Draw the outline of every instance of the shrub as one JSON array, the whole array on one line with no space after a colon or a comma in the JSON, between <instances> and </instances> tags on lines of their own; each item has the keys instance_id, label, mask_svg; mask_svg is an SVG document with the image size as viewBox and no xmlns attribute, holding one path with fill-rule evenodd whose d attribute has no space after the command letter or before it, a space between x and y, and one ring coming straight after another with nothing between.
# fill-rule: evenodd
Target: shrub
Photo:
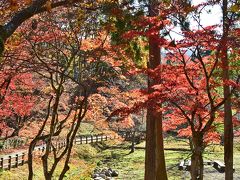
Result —
<instances>
[{"instance_id":1,"label":"shrub","mask_svg":"<svg viewBox=\"0 0 240 180\"><path fill-rule=\"evenodd\" d=\"M97 150L89 144L82 144L77 150L77 154L80 159L83 159L88 160L93 158L96 157L97 153Z\"/></svg>"}]
</instances>

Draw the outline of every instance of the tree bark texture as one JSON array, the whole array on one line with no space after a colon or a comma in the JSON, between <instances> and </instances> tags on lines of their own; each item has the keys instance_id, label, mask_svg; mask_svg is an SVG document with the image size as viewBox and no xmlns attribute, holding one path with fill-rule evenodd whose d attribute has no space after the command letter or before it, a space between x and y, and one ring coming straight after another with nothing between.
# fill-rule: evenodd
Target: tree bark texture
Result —
<instances>
[{"instance_id":1,"label":"tree bark texture","mask_svg":"<svg viewBox=\"0 0 240 180\"><path fill-rule=\"evenodd\" d=\"M145 180L167 180L167 176L166 169L164 153L163 137L162 130L162 113L160 112L156 112L156 109L154 107L148 106L147 112L146 133L146 140L145 163ZM159 34L157 34L150 37L149 38L149 61L148 68L153 69L160 65L161 59L160 52L160 48L157 42L155 40L159 38ZM150 1L150 5L149 14L153 17L159 15L158 5L159 1L155 0L151 0L153 1ZM148 79L149 94L153 91L150 87L153 85L158 83L151 79Z\"/></svg>"},{"instance_id":2,"label":"tree bark texture","mask_svg":"<svg viewBox=\"0 0 240 180\"><path fill-rule=\"evenodd\" d=\"M230 86L225 83L229 80L229 61L227 52L228 48L228 41L229 25L230 27L228 16L228 2L227 0L223 0L223 4L222 8L223 12L223 30L222 45L221 43L222 48L221 53L223 69L223 81L224 85L223 86L224 98L226 99L224 105L224 152L225 172L225 180L233 180L233 130L232 115L231 94Z\"/></svg>"},{"instance_id":3,"label":"tree bark texture","mask_svg":"<svg viewBox=\"0 0 240 180\"><path fill-rule=\"evenodd\" d=\"M202 156L204 148L203 143L203 136L199 133L197 133L193 135L193 146L191 160L191 167L190 171L192 180L203 180L203 171L204 167L203 162L203 158Z\"/></svg>"}]
</instances>

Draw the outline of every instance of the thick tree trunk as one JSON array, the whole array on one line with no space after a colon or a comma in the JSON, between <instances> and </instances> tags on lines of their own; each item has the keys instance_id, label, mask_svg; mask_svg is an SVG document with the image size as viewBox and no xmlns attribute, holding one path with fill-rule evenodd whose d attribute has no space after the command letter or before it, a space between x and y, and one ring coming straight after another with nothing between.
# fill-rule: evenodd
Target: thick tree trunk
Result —
<instances>
[{"instance_id":1,"label":"thick tree trunk","mask_svg":"<svg viewBox=\"0 0 240 180\"><path fill-rule=\"evenodd\" d=\"M157 114L158 118L155 119L155 124L156 148L155 147L156 158L155 162L156 166L156 180L167 180L167 174L165 161L164 148L163 136L162 123L162 114L161 112Z\"/></svg>"},{"instance_id":2,"label":"thick tree trunk","mask_svg":"<svg viewBox=\"0 0 240 180\"><path fill-rule=\"evenodd\" d=\"M228 180L233 180L233 129L232 116L231 97L230 86L226 84L225 83L223 89L224 93L224 97L226 100L224 104L224 152L225 172L225 179ZM229 62L227 53L228 47L227 42L229 27L228 12L227 8L228 4L228 0L223 0L223 8L222 6L223 12L223 32L222 45L221 43L222 48L221 57L222 55L223 73L223 81L224 83L228 81L229 79Z\"/></svg>"},{"instance_id":3,"label":"thick tree trunk","mask_svg":"<svg viewBox=\"0 0 240 180\"><path fill-rule=\"evenodd\" d=\"M162 113L160 112L156 112L155 108L149 106L147 110L146 136L146 140L145 163L145 180L167 180L166 165L165 166L164 150L162 130ZM149 38L149 61L148 68L154 69L155 68L159 65L161 60L160 55L160 49L158 45L155 40L159 38L159 34L157 34L150 37ZM158 0L153 0L151 1L150 2L150 8L149 10L150 16L156 16L159 14L158 5ZM149 94L150 93L152 92L151 86L158 83L150 79L148 79Z\"/></svg>"},{"instance_id":4,"label":"thick tree trunk","mask_svg":"<svg viewBox=\"0 0 240 180\"><path fill-rule=\"evenodd\" d=\"M191 176L192 180L203 180L203 170L204 168L203 163L203 159L202 154L204 149L203 144L203 136L199 134L193 136L196 136L194 137L193 138L193 146L191 160L191 168L190 173L191 171Z\"/></svg>"},{"instance_id":5,"label":"thick tree trunk","mask_svg":"<svg viewBox=\"0 0 240 180\"><path fill-rule=\"evenodd\" d=\"M145 180L166 180L167 178L166 167L165 163L164 150L163 140L162 129L162 122L161 117L162 119L161 113L157 113L149 108L147 114L147 127L146 142L145 163Z\"/></svg>"},{"instance_id":6,"label":"thick tree trunk","mask_svg":"<svg viewBox=\"0 0 240 180\"><path fill-rule=\"evenodd\" d=\"M155 170L155 149L156 145L155 136L155 126L154 120L155 121L154 117L152 117L152 113L150 109L148 109L147 112L146 132L146 142L145 159L145 180L149 180L153 179L154 180L156 179Z\"/></svg>"},{"instance_id":7,"label":"thick tree trunk","mask_svg":"<svg viewBox=\"0 0 240 180\"><path fill-rule=\"evenodd\" d=\"M203 159L202 154L198 152L194 152L191 157L191 176L192 180L203 180L203 170L204 168L203 163Z\"/></svg>"}]
</instances>

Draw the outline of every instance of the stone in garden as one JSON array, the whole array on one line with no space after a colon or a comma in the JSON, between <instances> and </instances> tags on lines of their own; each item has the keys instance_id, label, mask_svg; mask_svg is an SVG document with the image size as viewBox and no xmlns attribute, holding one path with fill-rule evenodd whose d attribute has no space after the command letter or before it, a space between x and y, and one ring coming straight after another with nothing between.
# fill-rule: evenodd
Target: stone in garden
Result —
<instances>
[{"instance_id":1,"label":"stone in garden","mask_svg":"<svg viewBox=\"0 0 240 180\"><path fill-rule=\"evenodd\" d=\"M109 177L107 177L106 180L115 180L113 178Z\"/></svg>"},{"instance_id":2,"label":"stone in garden","mask_svg":"<svg viewBox=\"0 0 240 180\"><path fill-rule=\"evenodd\" d=\"M108 168L108 171L112 171L112 169L110 168Z\"/></svg>"},{"instance_id":3,"label":"stone in garden","mask_svg":"<svg viewBox=\"0 0 240 180\"><path fill-rule=\"evenodd\" d=\"M99 173L99 177L103 178L104 180L106 177L106 175L101 173L100 175Z\"/></svg>"},{"instance_id":4,"label":"stone in garden","mask_svg":"<svg viewBox=\"0 0 240 180\"><path fill-rule=\"evenodd\" d=\"M96 174L96 173L92 175L92 178L95 178L99 177L98 174Z\"/></svg>"},{"instance_id":5,"label":"stone in garden","mask_svg":"<svg viewBox=\"0 0 240 180\"><path fill-rule=\"evenodd\" d=\"M106 172L105 170L105 174L107 177L111 177L112 172L108 170Z\"/></svg>"},{"instance_id":6,"label":"stone in garden","mask_svg":"<svg viewBox=\"0 0 240 180\"><path fill-rule=\"evenodd\" d=\"M111 176L113 177L117 177L119 174L117 171L113 170Z\"/></svg>"},{"instance_id":7,"label":"stone in garden","mask_svg":"<svg viewBox=\"0 0 240 180\"><path fill-rule=\"evenodd\" d=\"M108 168L104 167L102 170L102 172L105 171L103 172L107 171Z\"/></svg>"},{"instance_id":8,"label":"stone in garden","mask_svg":"<svg viewBox=\"0 0 240 180\"><path fill-rule=\"evenodd\" d=\"M96 177L98 178L94 178L94 180L105 180L105 179L101 177Z\"/></svg>"}]
</instances>

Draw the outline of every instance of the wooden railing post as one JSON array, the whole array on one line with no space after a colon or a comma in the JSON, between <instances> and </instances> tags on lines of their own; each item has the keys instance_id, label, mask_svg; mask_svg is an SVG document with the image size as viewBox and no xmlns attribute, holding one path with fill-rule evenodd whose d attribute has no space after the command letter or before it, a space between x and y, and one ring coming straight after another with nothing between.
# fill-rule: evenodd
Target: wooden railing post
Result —
<instances>
[{"instance_id":1,"label":"wooden railing post","mask_svg":"<svg viewBox=\"0 0 240 180\"><path fill-rule=\"evenodd\" d=\"M8 158L4 159L5 158L0 158L0 169L6 169L10 170L12 167L16 167L17 168L19 166L24 165L24 164L27 160L25 154L26 156L26 152L21 153L23 154L17 154L13 156L9 155ZM100 135L82 136L80 136L74 139L75 144L77 144L79 140L79 144L82 144L86 142L86 144L96 142L102 141L106 141L110 139L115 139L120 137L116 136L113 136L103 135L104 134ZM66 146L66 140L64 140L56 142L56 149L61 148ZM35 148L33 153L40 153L45 151L45 143L43 146ZM83 138L85 137L86 139ZM5 165L4 163L5 160ZM14 161L15 159L15 163Z\"/></svg>"},{"instance_id":2,"label":"wooden railing post","mask_svg":"<svg viewBox=\"0 0 240 180\"><path fill-rule=\"evenodd\" d=\"M41 151L41 147L38 147L38 155L40 156L42 152Z\"/></svg>"},{"instance_id":3,"label":"wooden railing post","mask_svg":"<svg viewBox=\"0 0 240 180\"><path fill-rule=\"evenodd\" d=\"M21 164L23 167L25 158L25 153L22 153L22 159Z\"/></svg>"},{"instance_id":4,"label":"wooden railing post","mask_svg":"<svg viewBox=\"0 0 240 180\"><path fill-rule=\"evenodd\" d=\"M9 157L8 162L8 170L12 169L11 168L11 156L7 156Z\"/></svg>"},{"instance_id":5,"label":"wooden railing post","mask_svg":"<svg viewBox=\"0 0 240 180\"><path fill-rule=\"evenodd\" d=\"M18 167L18 162L19 158L18 154L16 154L16 158L15 167Z\"/></svg>"},{"instance_id":6,"label":"wooden railing post","mask_svg":"<svg viewBox=\"0 0 240 180\"><path fill-rule=\"evenodd\" d=\"M3 169L4 169L4 160L5 159L1 158L0 163L0 168Z\"/></svg>"},{"instance_id":7,"label":"wooden railing post","mask_svg":"<svg viewBox=\"0 0 240 180\"><path fill-rule=\"evenodd\" d=\"M45 146L42 146L42 152L44 152L45 148Z\"/></svg>"}]
</instances>

